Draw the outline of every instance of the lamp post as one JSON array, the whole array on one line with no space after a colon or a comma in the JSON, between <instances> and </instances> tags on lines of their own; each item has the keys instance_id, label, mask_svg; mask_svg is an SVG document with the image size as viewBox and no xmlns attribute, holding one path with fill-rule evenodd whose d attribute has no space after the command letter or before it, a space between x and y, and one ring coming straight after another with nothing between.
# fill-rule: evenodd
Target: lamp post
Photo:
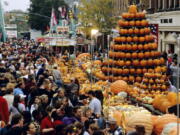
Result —
<instances>
[{"instance_id":1,"label":"lamp post","mask_svg":"<svg viewBox=\"0 0 180 135\"><path fill-rule=\"evenodd\" d=\"M91 43L90 47L91 61L91 74L90 72L91 79L90 77L91 85L91 90L92 88L93 79L92 76L93 66L92 68L93 64L93 60L94 50L94 46L95 46L93 41L95 41L93 39L95 35L100 31L96 29L92 29L91 32Z\"/></svg>"}]
</instances>

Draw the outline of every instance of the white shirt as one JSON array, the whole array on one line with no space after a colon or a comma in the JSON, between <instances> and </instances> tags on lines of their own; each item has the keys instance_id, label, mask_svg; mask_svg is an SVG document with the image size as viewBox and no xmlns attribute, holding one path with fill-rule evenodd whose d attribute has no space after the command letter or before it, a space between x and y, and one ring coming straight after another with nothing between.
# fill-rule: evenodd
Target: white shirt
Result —
<instances>
[{"instance_id":1,"label":"white shirt","mask_svg":"<svg viewBox=\"0 0 180 135\"><path fill-rule=\"evenodd\" d=\"M177 92L178 91L176 87L172 85L171 84L168 90L168 91L173 92Z\"/></svg>"},{"instance_id":2,"label":"white shirt","mask_svg":"<svg viewBox=\"0 0 180 135\"><path fill-rule=\"evenodd\" d=\"M94 114L101 114L101 109L102 109L100 100L96 98L93 98L90 102L89 107L92 111Z\"/></svg>"}]
</instances>

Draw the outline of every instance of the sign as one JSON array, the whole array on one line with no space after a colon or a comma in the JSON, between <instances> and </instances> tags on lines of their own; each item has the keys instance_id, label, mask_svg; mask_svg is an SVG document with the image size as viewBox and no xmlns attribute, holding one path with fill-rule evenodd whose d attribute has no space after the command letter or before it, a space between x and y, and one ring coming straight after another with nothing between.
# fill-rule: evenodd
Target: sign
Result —
<instances>
[{"instance_id":1,"label":"sign","mask_svg":"<svg viewBox=\"0 0 180 135\"><path fill-rule=\"evenodd\" d=\"M7 37L10 38L17 38L17 31L15 30L6 30Z\"/></svg>"},{"instance_id":2,"label":"sign","mask_svg":"<svg viewBox=\"0 0 180 135\"><path fill-rule=\"evenodd\" d=\"M67 26L57 26L57 32L63 32L61 33L68 32L69 32L69 27Z\"/></svg>"}]
</instances>

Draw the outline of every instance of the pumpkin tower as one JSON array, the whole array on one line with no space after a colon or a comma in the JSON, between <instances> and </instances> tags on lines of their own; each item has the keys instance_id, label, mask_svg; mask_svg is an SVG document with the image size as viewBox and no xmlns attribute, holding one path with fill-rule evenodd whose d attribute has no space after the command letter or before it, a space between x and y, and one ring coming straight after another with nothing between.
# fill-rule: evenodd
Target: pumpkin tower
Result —
<instances>
[{"instance_id":1,"label":"pumpkin tower","mask_svg":"<svg viewBox=\"0 0 180 135\"><path fill-rule=\"evenodd\" d=\"M138 86L144 88L142 89L165 90L166 88L165 84L166 76L166 70L165 61L160 52L157 51L158 45L155 43L153 35L151 34L151 30L149 26L149 22L147 21L145 13L137 11L136 5L131 5L128 12L122 14L122 19L118 20L119 30L119 37L114 38L114 43L110 47L109 55L109 59L103 61L102 72L105 74L104 79L113 82L117 80L123 80L131 84L138 84Z\"/></svg>"}]
</instances>

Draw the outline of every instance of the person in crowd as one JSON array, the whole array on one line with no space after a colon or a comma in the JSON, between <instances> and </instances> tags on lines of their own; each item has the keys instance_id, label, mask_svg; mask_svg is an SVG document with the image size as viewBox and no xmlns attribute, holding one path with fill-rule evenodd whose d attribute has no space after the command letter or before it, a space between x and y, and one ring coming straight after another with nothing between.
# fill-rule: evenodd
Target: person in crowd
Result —
<instances>
[{"instance_id":1,"label":"person in crowd","mask_svg":"<svg viewBox=\"0 0 180 135\"><path fill-rule=\"evenodd\" d=\"M4 121L6 124L9 122L9 111L8 104L6 100L6 99L1 96L0 97L0 120Z\"/></svg>"},{"instance_id":2,"label":"person in crowd","mask_svg":"<svg viewBox=\"0 0 180 135\"><path fill-rule=\"evenodd\" d=\"M35 99L34 103L32 104L30 109L31 115L33 111L38 109L41 103L41 101L40 97L37 96Z\"/></svg>"},{"instance_id":3,"label":"person in crowd","mask_svg":"<svg viewBox=\"0 0 180 135\"><path fill-rule=\"evenodd\" d=\"M47 115L41 122L41 131L43 135L55 135L55 129L52 119L52 115L51 117L54 108L50 106L49 105L46 109Z\"/></svg>"},{"instance_id":4,"label":"person in crowd","mask_svg":"<svg viewBox=\"0 0 180 135\"><path fill-rule=\"evenodd\" d=\"M173 63L170 67L170 68L172 71L172 80L173 80L172 84L177 88L177 77L179 77L178 70L179 69L180 70L179 66L177 65L177 61L173 62Z\"/></svg>"},{"instance_id":5,"label":"person in crowd","mask_svg":"<svg viewBox=\"0 0 180 135\"><path fill-rule=\"evenodd\" d=\"M39 133L37 126L38 125L34 122L29 122L31 123L27 123L24 128L24 132L26 132L23 134L28 135L38 135Z\"/></svg>"},{"instance_id":6,"label":"person in crowd","mask_svg":"<svg viewBox=\"0 0 180 135\"><path fill-rule=\"evenodd\" d=\"M13 92L14 96L22 94L23 96L24 94L23 89L25 88L24 81L23 83L20 79L18 83L16 86L16 87Z\"/></svg>"},{"instance_id":7,"label":"person in crowd","mask_svg":"<svg viewBox=\"0 0 180 135\"><path fill-rule=\"evenodd\" d=\"M59 70L58 71L57 66L54 66L54 70L53 68L52 72L55 82L59 88L62 87L62 83L61 74Z\"/></svg>"},{"instance_id":8,"label":"person in crowd","mask_svg":"<svg viewBox=\"0 0 180 135\"><path fill-rule=\"evenodd\" d=\"M64 89L60 88L56 91L58 92L53 96L52 103L53 106L57 106L56 105L59 101L63 101L61 100L65 97L65 93Z\"/></svg>"},{"instance_id":9,"label":"person in crowd","mask_svg":"<svg viewBox=\"0 0 180 135\"><path fill-rule=\"evenodd\" d=\"M24 122L23 118L21 114L15 114L12 118L11 122L11 126L6 135L23 135L23 133L24 129L23 131Z\"/></svg>"},{"instance_id":10,"label":"person in crowd","mask_svg":"<svg viewBox=\"0 0 180 135\"><path fill-rule=\"evenodd\" d=\"M94 114L95 114L97 118L98 117L102 114L101 113L102 108L100 100L96 98L95 92L93 91L89 91L88 94L90 98L90 101L89 106Z\"/></svg>"},{"instance_id":11,"label":"person in crowd","mask_svg":"<svg viewBox=\"0 0 180 135\"><path fill-rule=\"evenodd\" d=\"M109 122L108 120L109 130L108 132L113 135L123 135L123 133L122 128L117 125L117 121L113 118L110 118Z\"/></svg>"},{"instance_id":12,"label":"person in crowd","mask_svg":"<svg viewBox=\"0 0 180 135\"><path fill-rule=\"evenodd\" d=\"M88 135L88 132L84 130L83 125L83 124L79 122L75 122L74 125L77 131L77 133L76 131L77 135Z\"/></svg>"},{"instance_id":13,"label":"person in crowd","mask_svg":"<svg viewBox=\"0 0 180 135\"><path fill-rule=\"evenodd\" d=\"M71 125L67 126L65 131L65 135L76 135L77 131L75 126Z\"/></svg>"},{"instance_id":14,"label":"person in crowd","mask_svg":"<svg viewBox=\"0 0 180 135\"><path fill-rule=\"evenodd\" d=\"M73 111L75 119L76 118L80 123L81 121L82 111L80 107L76 106L78 107L74 107Z\"/></svg>"},{"instance_id":15,"label":"person in crowd","mask_svg":"<svg viewBox=\"0 0 180 135\"><path fill-rule=\"evenodd\" d=\"M95 124L93 123L92 125L91 123L88 129L88 131L89 135L93 135L95 132L99 130L99 127Z\"/></svg>"},{"instance_id":16,"label":"person in crowd","mask_svg":"<svg viewBox=\"0 0 180 135\"><path fill-rule=\"evenodd\" d=\"M65 115L62 120L63 123L67 125L73 124L74 122L78 121L74 116L73 112L73 108L69 106L66 106L65 109Z\"/></svg>"},{"instance_id":17,"label":"person in crowd","mask_svg":"<svg viewBox=\"0 0 180 135\"><path fill-rule=\"evenodd\" d=\"M43 75L46 69L46 65L44 63L43 65L42 63L41 68L39 68L39 70L37 72L36 79L38 80L40 75Z\"/></svg>"},{"instance_id":18,"label":"person in crowd","mask_svg":"<svg viewBox=\"0 0 180 135\"><path fill-rule=\"evenodd\" d=\"M179 91L177 89L174 85L170 84L172 83L168 81L167 83L166 81L167 90L171 92L175 92L175 93Z\"/></svg>"},{"instance_id":19,"label":"person in crowd","mask_svg":"<svg viewBox=\"0 0 180 135\"><path fill-rule=\"evenodd\" d=\"M24 110L25 112L25 106L22 102L21 104L21 99L20 95L16 95L14 98L13 104L10 106L10 112L12 116L16 114L22 114L23 112Z\"/></svg>"},{"instance_id":20,"label":"person in crowd","mask_svg":"<svg viewBox=\"0 0 180 135\"><path fill-rule=\"evenodd\" d=\"M14 98L13 91L13 90L15 86L16 85L12 83L8 83L6 87L6 94L3 96L6 100L8 104L8 107L10 107L13 103ZM10 109L11 108L9 108L9 109Z\"/></svg>"}]
</instances>

